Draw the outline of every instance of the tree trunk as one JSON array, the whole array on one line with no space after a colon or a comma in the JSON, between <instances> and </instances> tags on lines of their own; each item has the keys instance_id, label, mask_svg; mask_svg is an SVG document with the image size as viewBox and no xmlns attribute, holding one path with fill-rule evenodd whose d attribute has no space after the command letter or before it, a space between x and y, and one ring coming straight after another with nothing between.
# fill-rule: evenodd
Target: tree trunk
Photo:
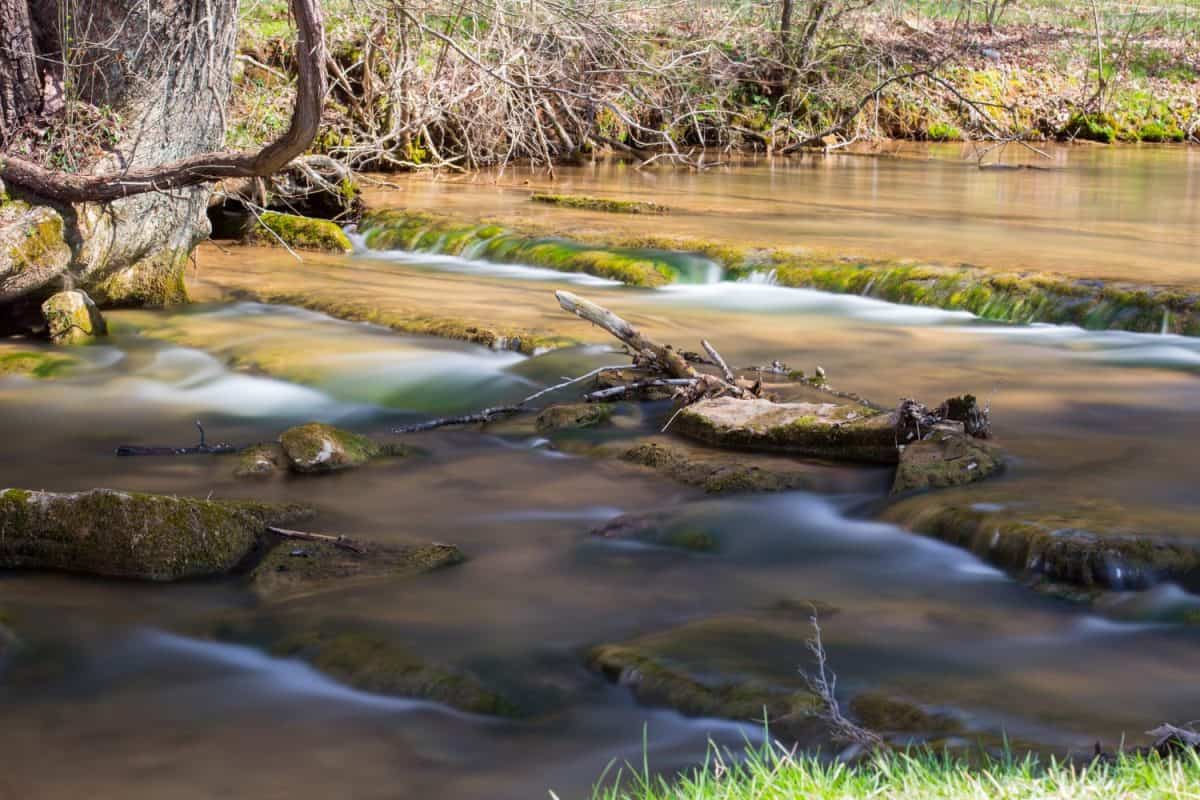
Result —
<instances>
[{"instance_id":1,"label":"tree trunk","mask_svg":"<svg viewBox=\"0 0 1200 800\"><path fill-rule=\"evenodd\" d=\"M779 30L780 30L780 41L785 48L789 43L791 36L794 0L782 0L782 5Z\"/></svg>"},{"instance_id":2,"label":"tree trunk","mask_svg":"<svg viewBox=\"0 0 1200 800\"><path fill-rule=\"evenodd\" d=\"M6 146L20 128L36 119L42 108L42 89L38 71L32 24L28 0L0 0L0 146Z\"/></svg>"}]
</instances>

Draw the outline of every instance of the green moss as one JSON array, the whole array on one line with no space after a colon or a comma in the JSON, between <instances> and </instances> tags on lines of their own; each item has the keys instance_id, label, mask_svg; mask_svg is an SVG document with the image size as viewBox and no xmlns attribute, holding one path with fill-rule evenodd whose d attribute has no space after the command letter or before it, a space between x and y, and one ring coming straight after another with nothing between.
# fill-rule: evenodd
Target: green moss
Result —
<instances>
[{"instance_id":1,"label":"green moss","mask_svg":"<svg viewBox=\"0 0 1200 800\"><path fill-rule=\"evenodd\" d=\"M927 129L927 138L933 141L961 141L963 137L961 130L952 124L940 122L934 122L929 125Z\"/></svg>"},{"instance_id":2,"label":"green moss","mask_svg":"<svg viewBox=\"0 0 1200 800\"><path fill-rule=\"evenodd\" d=\"M288 429L281 435L280 442L290 470L303 473L321 473L360 466L381 454L380 446L367 437L320 423L314 422Z\"/></svg>"},{"instance_id":3,"label":"green moss","mask_svg":"<svg viewBox=\"0 0 1200 800\"><path fill-rule=\"evenodd\" d=\"M332 221L267 211L258 215L259 225L252 227L246 235L247 241L257 244L276 246L281 242L294 249L348 253L353 251L352 244L342 229Z\"/></svg>"},{"instance_id":4,"label":"green moss","mask_svg":"<svg viewBox=\"0 0 1200 800\"><path fill-rule=\"evenodd\" d=\"M68 372L79 363L75 358L62 355L37 352L20 351L0 354L0 375L25 375L40 379L58 377Z\"/></svg>"},{"instance_id":5,"label":"green moss","mask_svg":"<svg viewBox=\"0 0 1200 800\"><path fill-rule=\"evenodd\" d=\"M1059 134L1065 138L1111 143L1117 141L1117 127L1111 116L1104 114L1089 114L1077 111L1069 120Z\"/></svg>"},{"instance_id":6,"label":"green moss","mask_svg":"<svg viewBox=\"0 0 1200 800\"><path fill-rule=\"evenodd\" d=\"M89 294L104 307L165 306L188 303L188 298L185 280L185 269L190 257L190 250L186 248L160 250L88 287Z\"/></svg>"},{"instance_id":7,"label":"green moss","mask_svg":"<svg viewBox=\"0 0 1200 800\"><path fill-rule=\"evenodd\" d=\"M11 489L0 492L0 567L51 569L115 577L167 580L225 573L242 561L255 548L266 524L303 517L307 510L296 506L275 506L249 502L203 500L98 489L74 494L57 494Z\"/></svg>"},{"instance_id":8,"label":"green moss","mask_svg":"<svg viewBox=\"0 0 1200 800\"><path fill-rule=\"evenodd\" d=\"M1182 142L1186 141L1187 135L1184 131L1175 125L1158 121L1150 121L1141 126L1137 134L1139 140L1152 143Z\"/></svg>"},{"instance_id":9,"label":"green moss","mask_svg":"<svg viewBox=\"0 0 1200 800\"><path fill-rule=\"evenodd\" d=\"M599 198L583 195L571 195L536 193L531 196L531 201L541 203L579 209L615 213L638 214L661 214L668 213L669 209L665 206L653 202Z\"/></svg>"},{"instance_id":10,"label":"green moss","mask_svg":"<svg viewBox=\"0 0 1200 800\"><path fill-rule=\"evenodd\" d=\"M681 444L649 441L619 450L618 457L629 463L651 468L667 477L685 484L698 487L710 494L719 494L800 490L817 490L821 484L811 469L790 459L778 458L703 448Z\"/></svg>"}]
</instances>

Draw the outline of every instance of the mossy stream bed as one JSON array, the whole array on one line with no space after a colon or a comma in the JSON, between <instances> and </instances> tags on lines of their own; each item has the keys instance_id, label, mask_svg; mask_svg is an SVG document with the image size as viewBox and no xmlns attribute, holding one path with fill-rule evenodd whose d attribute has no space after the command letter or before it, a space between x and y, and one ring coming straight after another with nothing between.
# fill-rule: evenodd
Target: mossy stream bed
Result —
<instances>
[{"instance_id":1,"label":"mossy stream bed","mask_svg":"<svg viewBox=\"0 0 1200 800\"><path fill-rule=\"evenodd\" d=\"M964 314L754 283L676 284L652 291L605 282L582 286L557 273L529 276L452 272L418 257L394 262L245 248L226 254L205 248L189 287L198 304L182 310L110 312L108 341L68 351L17 340L3 344L15 367L0 374L0 486L63 492L98 488L312 507L315 515L293 525L438 559L411 569L366 571L343 583L314 566L321 547L293 541L262 563L279 591L265 591L254 573L154 585L50 573L0 571L0 788L20 796L212 796L521 798L535 796L584 797L609 762L631 760L667 772L702 761L710 740L737 750L761 736L758 707L778 715L778 734L832 752L823 731L801 715L813 702L800 679L815 610L845 708L896 742L994 746L1002 741L1053 754L1090 752L1094 741L1140 743L1155 724L1199 718L1200 599L1192 557L1200 543L1200 503L1190 468L1200 428L1200 339L984 322ZM906 395L932 403L970 391L989 403L1005 472L978 485L890 499L892 465L835 463L765 452L732 455L660 430L673 411L665 400L400 437L394 426L518 400L566 377L627 360L592 326L558 312L552 290L567 287L615 310L656 338L692 350L706 337L738 368L784 361L789 372L824 370L832 387L890 406ZM405 455L317 476L278 472L238 479L236 456L116 458L117 445L194 445L198 418L212 444L270 442L296 423L324 421L405 449ZM577 401L575 388L544 400Z\"/></svg>"}]
</instances>

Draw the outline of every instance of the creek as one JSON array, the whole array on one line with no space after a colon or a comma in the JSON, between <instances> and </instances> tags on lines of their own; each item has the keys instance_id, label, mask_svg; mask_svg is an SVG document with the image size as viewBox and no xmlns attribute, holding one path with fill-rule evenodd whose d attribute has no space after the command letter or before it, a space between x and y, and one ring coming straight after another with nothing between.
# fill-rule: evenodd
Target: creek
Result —
<instances>
[{"instance_id":1,"label":"creek","mask_svg":"<svg viewBox=\"0 0 1200 800\"><path fill-rule=\"evenodd\" d=\"M289 614L401 643L431 661L472 672L523 709L518 719L493 718L350 687L298 660L209 637L214 618L255 611L255 599L234 579L151 585L38 573L0 572L0 605L26 646L0 669L0 797L495 798L584 797L609 763L642 762L664 772L701 762L710 739L736 750L763 735L754 721L698 718L644 705L584 664L587 649L719 615L725 619L821 609L824 642L845 698L876 690L954 715L966 731L1083 753L1096 741L1140 743L1155 724L1200 718L1200 624L1200 596L1172 582L1141 592L1104 592L1087 604L1039 592L965 551L873 519L888 490L885 470L830 467L830 494L711 495L626 466L555 449L530 433L447 429L409 438L425 455L327 476L240 482L222 457L115 458L118 444L190 444L199 418L211 439L249 445L313 418L384 437L396 425L517 400L567 377L623 359L556 308L552 290L566 287L614 309L661 340L691 349L708 337L732 364L826 368L832 385L890 405L905 395L931 402L970 391L987 400L1010 463L1004 475L973 490L972 501L1119 504L1137 514L1200 518L1194 451L1200 442L1200 339L984 322L967 315L770 285L769 280L682 283L651 291L578 276L429 254L366 253L295 261L277 250L204 251L193 289L205 302L180 310L111 312L109 341L77 351L81 366L50 381L0 376L0 485L70 492L97 486L176 494L312 503L319 515L305 527L391 544L456 543L468 562L414 578L364 584L289 601ZM704 173L567 170L568 189L651 198L681 210L665 218L604 223L801 240L931 258L1076 269L1090 276L1192 278L1198 233L1195 156L1189 149L1061 152L1058 171L977 171L954 163L843 157L824 167L747 166ZM547 325L586 344L529 356L343 321L313 311L233 300L208 288L233 271L249 282L282 275L295 293L310 287L387 302L431 305ZM727 675L740 658L766 672L792 675L808 661L802 646L745 636L729 625L705 639L696 658ZM621 514L660 509L718 542L712 553L603 540L588 532ZM532 176L511 171L501 181L404 183L405 202L501 214ZM611 432L580 433L584 441L660 428L672 409L663 403L619 406ZM565 209L522 211L567 218Z\"/></svg>"}]
</instances>

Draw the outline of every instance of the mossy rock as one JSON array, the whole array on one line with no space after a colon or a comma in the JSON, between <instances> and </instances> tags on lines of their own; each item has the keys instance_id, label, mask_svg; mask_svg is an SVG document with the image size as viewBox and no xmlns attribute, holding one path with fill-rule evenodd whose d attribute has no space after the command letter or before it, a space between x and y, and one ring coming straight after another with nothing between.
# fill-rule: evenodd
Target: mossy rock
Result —
<instances>
[{"instance_id":1,"label":"mossy rock","mask_svg":"<svg viewBox=\"0 0 1200 800\"><path fill-rule=\"evenodd\" d=\"M1018 495L989 495L986 502L974 502L968 498L935 494L906 500L887 509L883 518L968 550L1002 569L1084 589L1138 590L1147 588L1165 580L1194 580L1200 573L1200 527L1192 516L1126 508L1103 501L1064 500L1049 509Z\"/></svg>"},{"instance_id":2,"label":"mossy rock","mask_svg":"<svg viewBox=\"0 0 1200 800\"><path fill-rule=\"evenodd\" d=\"M286 463L286 459L280 445L276 443L260 443L250 446L236 453L236 464L233 470L234 477L256 479L269 477L282 471Z\"/></svg>"},{"instance_id":3,"label":"mossy rock","mask_svg":"<svg viewBox=\"0 0 1200 800\"><path fill-rule=\"evenodd\" d=\"M670 212L667 206L647 201L625 200L592 197L584 195L572 195L541 193L536 193L531 196L531 201L546 204L582 210L599 211L609 213L642 214L664 214Z\"/></svg>"},{"instance_id":4,"label":"mossy rock","mask_svg":"<svg viewBox=\"0 0 1200 800\"><path fill-rule=\"evenodd\" d=\"M258 225L250 227L244 238L247 242L260 245L279 246L281 242L294 249L338 253L348 253L353 251L352 244L341 227L332 221L269 211L258 215Z\"/></svg>"},{"instance_id":5,"label":"mossy rock","mask_svg":"<svg viewBox=\"0 0 1200 800\"><path fill-rule=\"evenodd\" d=\"M14 351L0 350L0 375L19 375L41 379L58 377L68 372L79 363L75 358L64 355L31 351Z\"/></svg>"},{"instance_id":6,"label":"mossy rock","mask_svg":"<svg viewBox=\"0 0 1200 800\"><path fill-rule=\"evenodd\" d=\"M536 418L535 425L537 431L544 433L581 429L599 426L609 421L613 412L613 406L601 403L576 403L550 406L542 410Z\"/></svg>"},{"instance_id":7,"label":"mossy rock","mask_svg":"<svg viewBox=\"0 0 1200 800\"><path fill-rule=\"evenodd\" d=\"M517 716L519 709L504 696L487 688L479 677L467 671L429 661L386 631L367 628L353 620L328 620L315 624L299 618L298 614L265 615L261 614L229 616L218 622L213 632L217 639L263 648L275 657L299 659L332 678L362 691L441 703L471 713L508 717Z\"/></svg>"},{"instance_id":8,"label":"mossy rock","mask_svg":"<svg viewBox=\"0 0 1200 800\"><path fill-rule=\"evenodd\" d=\"M964 433L961 424L939 425L926 439L908 444L902 450L891 492L895 496L910 492L959 486L983 480L996 474L1003 469L1003 456L997 448Z\"/></svg>"},{"instance_id":9,"label":"mossy rock","mask_svg":"<svg viewBox=\"0 0 1200 800\"><path fill-rule=\"evenodd\" d=\"M361 466L382 453L381 447L367 437L340 429L326 424L314 422L288 429L281 436L279 440L290 470L301 473L322 473Z\"/></svg>"},{"instance_id":10,"label":"mossy rock","mask_svg":"<svg viewBox=\"0 0 1200 800\"><path fill-rule=\"evenodd\" d=\"M253 591L261 597L276 601L285 598L343 586L350 582L411 576L462 563L467 559L456 546L445 544L394 546L372 543L356 543L358 550L326 542L284 539L275 544L249 574Z\"/></svg>"},{"instance_id":11,"label":"mossy rock","mask_svg":"<svg viewBox=\"0 0 1200 800\"><path fill-rule=\"evenodd\" d=\"M807 661L806 626L801 622L732 615L706 619L628 641L594 647L587 655L588 666L630 690L642 705L668 707L690 716L722 718L759 725L768 720L773 737L812 745L828 743L829 729L816 715L820 707L819 699L806 688L796 666Z\"/></svg>"},{"instance_id":12,"label":"mossy rock","mask_svg":"<svg viewBox=\"0 0 1200 800\"><path fill-rule=\"evenodd\" d=\"M964 727L961 721L952 715L928 711L916 704L877 691L868 691L854 696L849 705L849 711L860 725L881 735L896 734L914 734L943 736L961 733Z\"/></svg>"},{"instance_id":13,"label":"mossy rock","mask_svg":"<svg viewBox=\"0 0 1200 800\"><path fill-rule=\"evenodd\" d=\"M611 448L619 458L627 463L649 468L666 477L684 484L700 488L710 494L722 494L800 490L820 492L845 491L860 488L869 476L857 476L823 465L803 462L783 456L763 455L705 447L664 437L654 437L640 441L631 447L626 444Z\"/></svg>"},{"instance_id":14,"label":"mossy rock","mask_svg":"<svg viewBox=\"0 0 1200 800\"><path fill-rule=\"evenodd\" d=\"M16 568L57 570L103 576L165 581L227 573L254 553L266 526L308 516L309 510L299 506L283 506L241 501L206 500L99 489L75 493L56 493L10 489L0 492L0 568Z\"/></svg>"},{"instance_id":15,"label":"mossy rock","mask_svg":"<svg viewBox=\"0 0 1200 800\"><path fill-rule=\"evenodd\" d=\"M674 513L663 511L623 515L592 531L591 535L612 540L631 540L662 547L673 548L701 553L714 553L720 550L720 539L712 532L697 524L678 521Z\"/></svg>"},{"instance_id":16,"label":"mossy rock","mask_svg":"<svg viewBox=\"0 0 1200 800\"><path fill-rule=\"evenodd\" d=\"M763 399L745 400L726 397L700 401L682 410L671 427L674 432L722 448L764 450L839 461L896 463L898 459L895 429L887 414L862 405L833 403L776 403Z\"/></svg>"},{"instance_id":17,"label":"mossy rock","mask_svg":"<svg viewBox=\"0 0 1200 800\"><path fill-rule=\"evenodd\" d=\"M10 201L0 206L0 302L10 301L42 288L66 271L71 259L71 251L64 238L64 222L56 210L43 206L31 206L21 201Z\"/></svg>"},{"instance_id":18,"label":"mossy rock","mask_svg":"<svg viewBox=\"0 0 1200 800\"><path fill-rule=\"evenodd\" d=\"M107 324L93 301L86 293L78 290L55 293L42 304L41 311L46 320L48 333L52 341L58 345L86 344L98 337L107 336Z\"/></svg>"}]
</instances>

